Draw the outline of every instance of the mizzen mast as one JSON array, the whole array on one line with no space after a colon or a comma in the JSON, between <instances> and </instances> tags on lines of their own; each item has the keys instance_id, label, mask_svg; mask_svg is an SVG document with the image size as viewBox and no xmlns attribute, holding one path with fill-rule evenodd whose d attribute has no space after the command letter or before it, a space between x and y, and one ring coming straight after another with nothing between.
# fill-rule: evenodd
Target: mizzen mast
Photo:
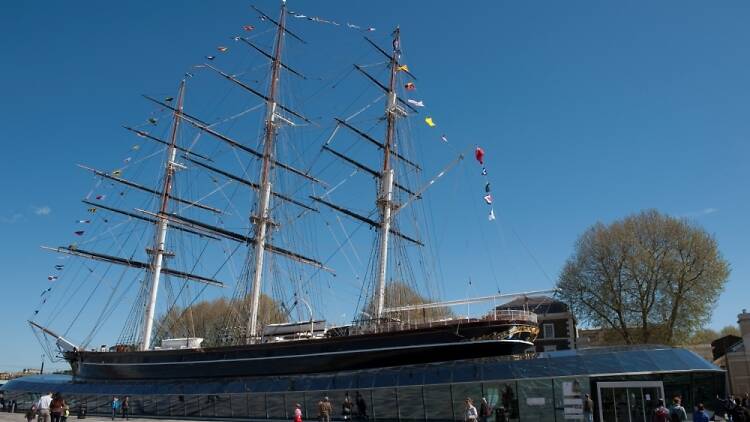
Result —
<instances>
[{"instance_id":1,"label":"mizzen mast","mask_svg":"<svg viewBox=\"0 0 750 422\"><path fill-rule=\"evenodd\" d=\"M255 225L255 266L253 274L251 304L248 326L248 342L254 342L258 335L258 315L260 299L266 240L268 236L269 226L273 224L269 214L271 195L271 164L273 160L277 131L276 114L279 78L282 65L280 57L283 45L283 37L285 33L286 9L286 3L282 0L281 13L278 25L272 65L271 80L266 102L266 122L264 134L264 143L260 177L257 214L251 217L252 221Z\"/></svg>"},{"instance_id":2,"label":"mizzen mast","mask_svg":"<svg viewBox=\"0 0 750 422\"><path fill-rule=\"evenodd\" d=\"M176 142L179 125L182 119L181 115L183 107L185 80L180 83L177 106L173 113L174 117L168 150L168 158L166 163L161 200L154 245L149 252L152 256L150 267L151 280L150 280L148 300L144 317L142 331L143 335L140 350L144 351L150 349L150 342L153 328L158 289L165 255L165 244L169 220L168 218L170 194L173 186L173 180L176 169L183 167L175 162L177 150Z\"/></svg>"},{"instance_id":3,"label":"mizzen mast","mask_svg":"<svg viewBox=\"0 0 750 422\"><path fill-rule=\"evenodd\" d=\"M404 113L397 103L397 96L395 91L398 67L398 62L400 58L400 30L397 26L393 34L393 49L390 61L390 78L387 95L386 116L387 127L384 149L383 167L379 195L377 201L380 211L381 218L380 225L380 242L379 247L376 291L377 302L376 319L383 319L388 258L389 238L391 230L391 215L393 204L394 171L390 158L395 130L396 118Z\"/></svg>"}]
</instances>

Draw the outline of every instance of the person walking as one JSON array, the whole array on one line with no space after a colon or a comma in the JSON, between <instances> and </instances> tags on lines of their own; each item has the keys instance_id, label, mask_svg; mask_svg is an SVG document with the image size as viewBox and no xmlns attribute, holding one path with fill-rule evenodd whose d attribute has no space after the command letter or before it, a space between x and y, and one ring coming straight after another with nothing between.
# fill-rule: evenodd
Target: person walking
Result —
<instances>
[{"instance_id":1,"label":"person walking","mask_svg":"<svg viewBox=\"0 0 750 422\"><path fill-rule=\"evenodd\" d=\"M709 422L709 416L705 410L704 404L703 403L699 403L696 410L693 414L693 422Z\"/></svg>"},{"instance_id":2,"label":"person walking","mask_svg":"<svg viewBox=\"0 0 750 422\"><path fill-rule=\"evenodd\" d=\"M591 399L589 394L585 394L583 402L583 409L584 421L589 422L593 422L594 404L593 400Z\"/></svg>"},{"instance_id":3,"label":"person walking","mask_svg":"<svg viewBox=\"0 0 750 422\"><path fill-rule=\"evenodd\" d=\"M67 418L68 418L70 414L69 406L66 402L63 409L62 417L61 418L61 422L67 422Z\"/></svg>"},{"instance_id":4,"label":"person walking","mask_svg":"<svg viewBox=\"0 0 750 422\"><path fill-rule=\"evenodd\" d=\"M480 422L487 422L489 416L491 416L492 410L490 405L485 397L482 397L480 404L479 414L479 418Z\"/></svg>"},{"instance_id":5,"label":"person walking","mask_svg":"<svg viewBox=\"0 0 750 422\"><path fill-rule=\"evenodd\" d=\"M342 404L342 416L345 421L347 421L351 419L353 404L348 392L346 392L345 395L344 400Z\"/></svg>"},{"instance_id":6,"label":"person walking","mask_svg":"<svg viewBox=\"0 0 750 422\"><path fill-rule=\"evenodd\" d=\"M474 406L471 398L467 397L465 400L465 405L464 422L476 422L478 415L476 407Z\"/></svg>"},{"instance_id":7,"label":"person walking","mask_svg":"<svg viewBox=\"0 0 750 422\"><path fill-rule=\"evenodd\" d=\"M125 396L121 404L121 414L123 419L128 420L129 420L129 396Z\"/></svg>"},{"instance_id":8,"label":"person walking","mask_svg":"<svg viewBox=\"0 0 750 422\"><path fill-rule=\"evenodd\" d=\"M50 392L43 396L37 401L36 405L38 416L38 422L50 422L50 405L52 401L52 393Z\"/></svg>"},{"instance_id":9,"label":"person walking","mask_svg":"<svg viewBox=\"0 0 750 422\"><path fill-rule=\"evenodd\" d=\"M117 415L118 411L120 408L121 404L118 398L119 397L114 396L112 400L111 407L111 419L114 420Z\"/></svg>"},{"instance_id":10,"label":"person walking","mask_svg":"<svg viewBox=\"0 0 750 422\"><path fill-rule=\"evenodd\" d=\"M665 403L663 399L659 399L657 406L653 413L653 419L652 417L653 422L670 422L670 414L669 409L665 408Z\"/></svg>"},{"instance_id":11,"label":"person walking","mask_svg":"<svg viewBox=\"0 0 750 422\"><path fill-rule=\"evenodd\" d=\"M64 399L60 393L56 393L53 397L49 407L50 411L51 419L52 422L60 422L66 405Z\"/></svg>"},{"instance_id":12,"label":"person walking","mask_svg":"<svg viewBox=\"0 0 750 422\"><path fill-rule=\"evenodd\" d=\"M357 409L357 414L361 420L368 420L367 409L367 404L364 398L360 393L361 392L356 392L355 401Z\"/></svg>"},{"instance_id":13,"label":"person walking","mask_svg":"<svg viewBox=\"0 0 750 422\"><path fill-rule=\"evenodd\" d=\"M326 396L318 403L319 417L321 422L330 422L330 418L332 407L328 397Z\"/></svg>"},{"instance_id":14,"label":"person walking","mask_svg":"<svg viewBox=\"0 0 750 422\"><path fill-rule=\"evenodd\" d=\"M673 398L673 403L669 410L670 421L675 422L680 422L687 421L687 414L685 409L681 405L681 397L677 396Z\"/></svg>"},{"instance_id":15,"label":"person walking","mask_svg":"<svg viewBox=\"0 0 750 422\"><path fill-rule=\"evenodd\" d=\"M293 415L293 422L302 422L302 413L301 406L299 403L295 404L295 409Z\"/></svg>"}]
</instances>

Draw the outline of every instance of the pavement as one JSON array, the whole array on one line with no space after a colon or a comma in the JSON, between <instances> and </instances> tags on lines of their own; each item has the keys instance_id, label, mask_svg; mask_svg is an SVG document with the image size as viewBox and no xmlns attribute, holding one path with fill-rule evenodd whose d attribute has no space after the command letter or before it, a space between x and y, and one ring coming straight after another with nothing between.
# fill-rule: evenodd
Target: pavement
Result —
<instances>
[{"instance_id":1,"label":"pavement","mask_svg":"<svg viewBox=\"0 0 750 422\"><path fill-rule=\"evenodd\" d=\"M26 422L26 420L23 412L19 413L14 413L0 412L0 422ZM68 422L112 422L111 417L92 416L88 416L84 419L78 419L74 416L67 419ZM176 422L179 420L164 419L130 418L129 421L148 422ZM190 421L201 421L198 419L190 419ZM116 418L116 422L123 421L119 418ZM185 421L183 420L179 422Z\"/></svg>"}]
</instances>

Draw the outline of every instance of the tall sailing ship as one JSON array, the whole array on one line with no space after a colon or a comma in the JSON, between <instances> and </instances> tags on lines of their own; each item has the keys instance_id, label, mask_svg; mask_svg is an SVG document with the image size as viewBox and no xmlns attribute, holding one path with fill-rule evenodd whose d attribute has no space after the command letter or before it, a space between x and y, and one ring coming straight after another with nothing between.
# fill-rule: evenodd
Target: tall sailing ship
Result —
<instances>
[{"instance_id":1,"label":"tall sailing ship","mask_svg":"<svg viewBox=\"0 0 750 422\"><path fill-rule=\"evenodd\" d=\"M378 91L376 99L345 117L331 119L333 127L319 151L293 145L294 134L309 128L322 130L319 121L291 107L282 94L286 79L309 80L288 62L287 41L303 44L304 39L288 28L289 18L308 18L282 4L278 18L254 8L267 31L245 26L246 36L234 36L235 44L266 62L238 74L222 70L214 55L184 77L174 97L145 96L158 110L143 126L125 128L156 148L146 155L137 144L122 168L110 171L81 166L95 175L96 185L84 201L92 217L79 222L88 229L76 231L80 244L49 248L67 258L56 266L60 273L51 277L60 305L47 315L36 312L29 322L35 332L69 362L76 380L159 379L253 376L330 372L516 354L528 349L538 330L533 312L491 310L479 317L457 317L445 309L451 305L505 300L518 295L498 295L448 302L430 301L435 293L421 288L414 278L427 276L428 270L417 272L409 262L410 250L425 247L418 235L407 234L408 218L400 219L419 203L432 185L464 157L460 155L434 177L419 185L421 168L408 141L408 120L419 112L419 104L400 95L416 78L402 61L400 28L394 30L387 49L365 36L372 53L382 57L376 65L355 65L352 71ZM356 316L351 324L332 326L313 316L314 285L334 273L326 260L320 260L294 246L315 250L334 245L332 256L343 254L357 275L352 282L360 291ZM260 102L232 116L210 123L186 110L188 84L196 73L222 81L246 98ZM328 184L313 171L320 156L330 157L330 164L373 179L375 187L368 215L331 199L347 180ZM198 301L207 289L234 284L233 292L208 339L195 337ZM90 334L78 343L68 340L82 313L77 313L67 330L58 330L60 311L75 304L103 307ZM91 349L88 345L101 330L111 331L111 318L129 294L135 295L116 346ZM238 140L224 131L240 125L238 119L259 110L256 145ZM354 234L362 226L375 231L368 264L361 261L353 244ZM345 235L342 241L326 222L331 236L327 241L316 240L310 217L326 214ZM137 163L158 161L158 184L151 185L130 179ZM358 127L356 122L385 102L385 111L371 119L383 132ZM94 280L111 292L84 294L81 287ZM155 134L160 118L166 115L171 123L162 136ZM254 73L268 75L265 91L250 79ZM355 140L347 146L334 143L344 132ZM373 67L387 71L386 83L370 72ZM366 197L358 186L347 197L360 201ZM142 199L140 208L123 205L133 196ZM271 52L257 40L265 36L273 39ZM318 296L316 307L326 307L327 298ZM59 279L72 279L72 285L62 289ZM347 233L342 218L357 226ZM168 309L158 315L159 299ZM226 53L228 48L219 46L217 55ZM109 198L99 192L110 190Z\"/></svg>"}]
</instances>

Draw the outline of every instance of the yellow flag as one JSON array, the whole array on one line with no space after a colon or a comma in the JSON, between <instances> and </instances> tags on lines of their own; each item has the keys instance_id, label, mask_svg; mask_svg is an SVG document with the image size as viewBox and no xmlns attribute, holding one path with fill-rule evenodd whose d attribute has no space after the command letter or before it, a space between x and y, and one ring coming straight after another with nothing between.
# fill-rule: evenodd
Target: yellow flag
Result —
<instances>
[{"instance_id":1,"label":"yellow flag","mask_svg":"<svg viewBox=\"0 0 750 422\"><path fill-rule=\"evenodd\" d=\"M425 117L425 122L431 127L437 126L436 125L431 117L427 117L426 119Z\"/></svg>"},{"instance_id":2,"label":"yellow flag","mask_svg":"<svg viewBox=\"0 0 750 422\"><path fill-rule=\"evenodd\" d=\"M399 71L404 71L409 72L409 69L407 65L401 65L397 67L398 72Z\"/></svg>"}]
</instances>

